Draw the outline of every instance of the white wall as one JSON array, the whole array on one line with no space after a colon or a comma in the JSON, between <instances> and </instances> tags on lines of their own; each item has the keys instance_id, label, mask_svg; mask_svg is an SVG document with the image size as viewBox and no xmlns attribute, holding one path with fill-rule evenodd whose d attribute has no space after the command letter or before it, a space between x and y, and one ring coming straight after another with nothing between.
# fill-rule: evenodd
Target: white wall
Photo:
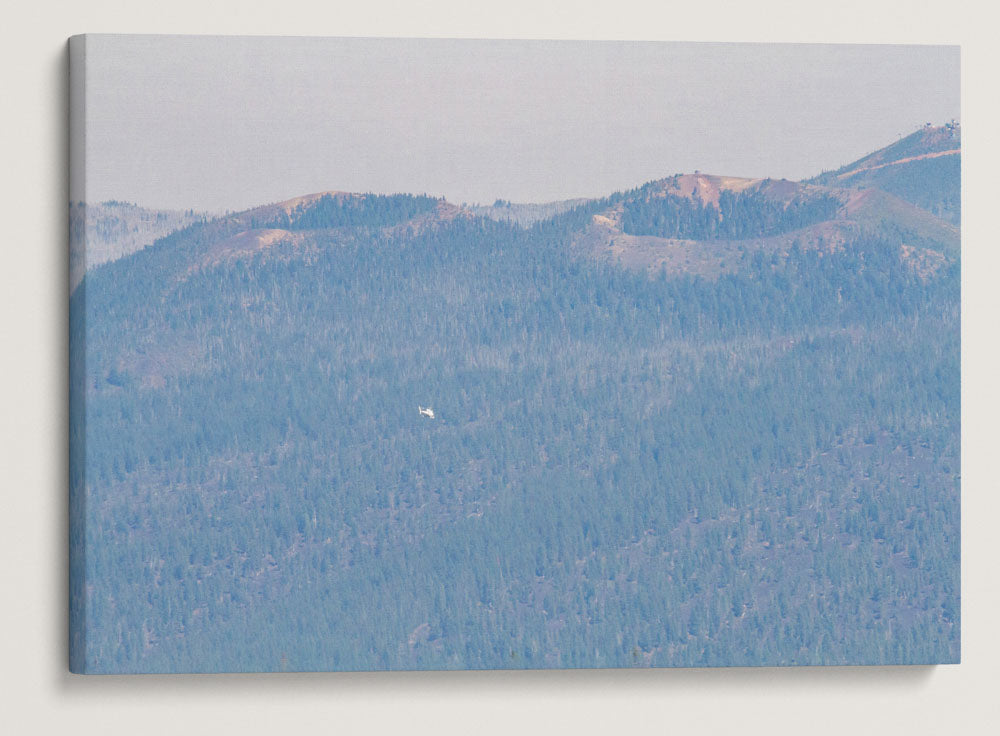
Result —
<instances>
[{"instance_id":1,"label":"white wall","mask_svg":"<svg viewBox=\"0 0 1000 736\"><path fill-rule=\"evenodd\" d=\"M994 520L1000 519L1000 492L994 470L998 400L996 385L999 245L993 234L997 194L995 70L1000 68L994 22L983 3L830 0L820 3L760 0L729 10L720 3L584 0L560 3L542 0L395 2L388 0L342 3L331 0L113 2L109 0L37 0L3 8L2 71L2 227L0 365L0 461L0 597L0 722L6 733L293 733L297 730L376 733L568 731L612 733L642 729L696 733L894 733L961 734L989 731L1000 723L997 615L1000 610ZM72 677L66 673L66 310L65 201L67 189L65 38L79 32L236 33L264 34L582 38L680 40L962 43L963 47L963 135L966 181L964 260L963 665L935 668L826 668L796 669L88 678Z\"/></svg>"}]
</instances>

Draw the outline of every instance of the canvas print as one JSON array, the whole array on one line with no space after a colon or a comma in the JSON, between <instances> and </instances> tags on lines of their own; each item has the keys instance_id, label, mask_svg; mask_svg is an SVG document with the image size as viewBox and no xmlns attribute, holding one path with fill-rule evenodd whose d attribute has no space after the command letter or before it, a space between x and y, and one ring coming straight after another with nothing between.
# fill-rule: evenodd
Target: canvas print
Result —
<instances>
[{"instance_id":1,"label":"canvas print","mask_svg":"<svg viewBox=\"0 0 1000 736\"><path fill-rule=\"evenodd\" d=\"M960 657L960 108L958 47L86 35L71 38L70 347L70 669L83 673L666 667L956 663Z\"/></svg>"}]
</instances>

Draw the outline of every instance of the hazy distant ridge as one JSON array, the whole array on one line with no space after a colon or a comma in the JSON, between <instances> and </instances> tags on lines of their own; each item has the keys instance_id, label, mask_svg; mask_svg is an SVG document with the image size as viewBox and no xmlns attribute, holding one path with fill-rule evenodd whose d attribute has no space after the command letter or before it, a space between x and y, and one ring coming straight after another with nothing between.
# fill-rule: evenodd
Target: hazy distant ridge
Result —
<instances>
[{"instance_id":1,"label":"hazy distant ridge","mask_svg":"<svg viewBox=\"0 0 1000 736\"><path fill-rule=\"evenodd\" d=\"M205 218L204 214L192 211L150 209L125 202L107 201L95 204L71 203L69 213L70 241L70 273L71 289L78 284L86 270L102 263L122 257L138 250L173 231Z\"/></svg>"},{"instance_id":2,"label":"hazy distant ridge","mask_svg":"<svg viewBox=\"0 0 1000 736\"><path fill-rule=\"evenodd\" d=\"M514 203L499 199L492 205L468 205L464 207L473 214L483 216L498 221L508 222L525 227L539 221L546 220L554 216L590 201L584 198L573 199L543 203Z\"/></svg>"}]
</instances>

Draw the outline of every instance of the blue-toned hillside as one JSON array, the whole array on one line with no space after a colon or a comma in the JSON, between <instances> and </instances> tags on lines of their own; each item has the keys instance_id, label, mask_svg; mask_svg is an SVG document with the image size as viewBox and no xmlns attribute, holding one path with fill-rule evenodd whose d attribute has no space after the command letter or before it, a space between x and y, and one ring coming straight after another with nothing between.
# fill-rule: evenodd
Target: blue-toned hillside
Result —
<instances>
[{"instance_id":1,"label":"blue-toned hillside","mask_svg":"<svg viewBox=\"0 0 1000 736\"><path fill-rule=\"evenodd\" d=\"M874 188L890 193L927 211L954 225L961 223L961 127L954 121L943 126L936 127L928 125L893 144L872 153L835 171L824 173L810 180L811 183L844 188Z\"/></svg>"},{"instance_id":2,"label":"blue-toned hillside","mask_svg":"<svg viewBox=\"0 0 1000 736\"><path fill-rule=\"evenodd\" d=\"M598 225L633 247L668 249L689 203L640 200L636 191L586 203L527 227L485 219L430 198L317 196L195 225L127 258L91 270L73 294L71 309L72 641L74 670L90 672L921 663L959 660L959 262L948 249L899 227L840 225L836 242L793 234L846 214L827 199L809 199L792 213L757 195L722 195L711 236L727 238L724 267L704 274L675 258L651 269L590 257L579 239ZM632 231L612 230L624 212Z\"/></svg>"}]
</instances>

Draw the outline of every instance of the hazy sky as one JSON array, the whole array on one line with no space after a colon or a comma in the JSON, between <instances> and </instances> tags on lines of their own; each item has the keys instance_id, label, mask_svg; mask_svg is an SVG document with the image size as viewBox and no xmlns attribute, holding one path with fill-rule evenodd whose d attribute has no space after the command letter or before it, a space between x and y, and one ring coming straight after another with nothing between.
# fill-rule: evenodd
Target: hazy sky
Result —
<instances>
[{"instance_id":1,"label":"hazy sky","mask_svg":"<svg viewBox=\"0 0 1000 736\"><path fill-rule=\"evenodd\" d=\"M456 202L539 201L601 195L683 171L798 179L847 163L929 122L940 124L959 115L959 47L897 46L352 39L180 36L98 36L87 38L87 190L71 192L73 199L118 199L161 208L239 209L321 190L430 193Z\"/></svg>"}]
</instances>

